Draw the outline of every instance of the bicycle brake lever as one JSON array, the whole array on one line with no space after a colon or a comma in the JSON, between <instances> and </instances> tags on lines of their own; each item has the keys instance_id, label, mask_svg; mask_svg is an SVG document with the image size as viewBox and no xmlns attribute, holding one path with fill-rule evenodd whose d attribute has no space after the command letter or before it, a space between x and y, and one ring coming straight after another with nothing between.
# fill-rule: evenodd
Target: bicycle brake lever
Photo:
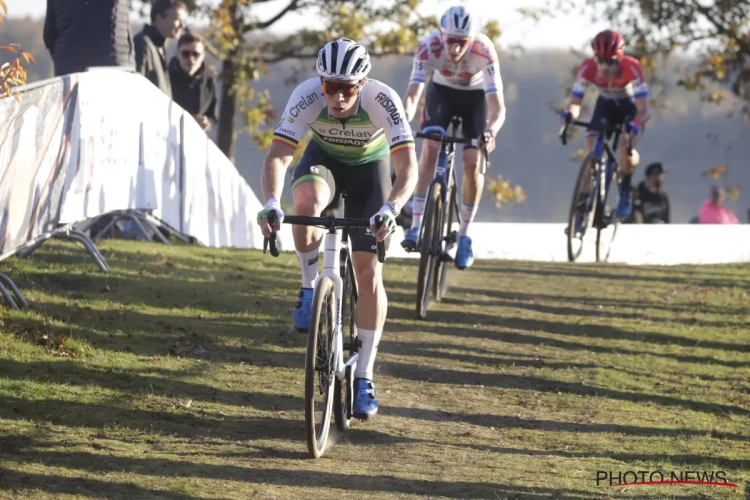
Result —
<instances>
[{"instance_id":1,"label":"bicycle brake lever","mask_svg":"<svg viewBox=\"0 0 750 500\"><path fill-rule=\"evenodd\" d=\"M265 254L268 247L270 246L270 252L273 257L279 257L279 252L277 244L276 233L273 228L276 223L278 219L276 212L272 209L267 216L268 223L271 228L271 233L270 237L264 237L263 252Z\"/></svg>"},{"instance_id":2,"label":"bicycle brake lever","mask_svg":"<svg viewBox=\"0 0 750 500\"><path fill-rule=\"evenodd\" d=\"M385 253L386 253L385 244L385 240L381 241L378 241L376 245L376 252L377 258L380 263L384 263L386 258ZM382 217L378 215L375 219L375 225L376 229L380 229L384 221Z\"/></svg>"}]
</instances>

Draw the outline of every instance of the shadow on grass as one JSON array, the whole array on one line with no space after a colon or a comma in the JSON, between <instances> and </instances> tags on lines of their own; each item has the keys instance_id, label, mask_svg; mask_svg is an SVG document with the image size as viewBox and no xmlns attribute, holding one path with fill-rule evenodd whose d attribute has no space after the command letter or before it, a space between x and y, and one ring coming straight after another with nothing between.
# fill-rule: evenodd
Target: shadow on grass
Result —
<instances>
[{"instance_id":1,"label":"shadow on grass","mask_svg":"<svg viewBox=\"0 0 750 500\"><path fill-rule=\"evenodd\" d=\"M499 329L487 330L459 324L455 327L436 326L432 323L425 322L407 324L399 323L397 328L399 333L407 335L411 332L422 332L454 338L459 337L469 337L492 340L505 343L553 347L567 350L608 354L620 354L640 356L652 356L666 358L681 362L709 365L720 365L732 368L750 367L750 361L734 361L717 359L706 356L694 356L638 350L622 348L618 346L601 346L568 341L547 337L536 336L529 333L521 333L508 330L497 331ZM749 347L743 346L743 350Z\"/></svg>"},{"instance_id":2,"label":"shadow on grass","mask_svg":"<svg viewBox=\"0 0 750 500\"><path fill-rule=\"evenodd\" d=\"M535 299L517 297L518 293L500 292L508 295L508 300L495 297L489 300L484 300L473 298L467 301L456 297L444 297L443 303L456 305L469 304L473 306L498 307L521 309L541 313L569 317L586 317L624 320L657 321L666 321L662 318L650 318L646 312L630 313L620 310L611 311L596 309L581 309L567 306L540 304L532 301L544 300L537 296ZM672 317L665 320L671 323L677 323L692 326L719 328L729 328L742 326L743 322L725 321L715 321L693 318ZM624 303L607 299L592 299L582 303L593 307L606 303L610 306L622 308ZM567 298L565 302L581 304L582 299ZM649 308L651 303L644 302L640 309ZM489 294L485 290L484 295Z\"/></svg>"},{"instance_id":3,"label":"shadow on grass","mask_svg":"<svg viewBox=\"0 0 750 500\"><path fill-rule=\"evenodd\" d=\"M364 496L380 492L407 495L434 495L451 498L496 498L510 495L514 498L535 499L564 498L569 499L587 499L598 498L592 493L567 489L555 489L514 486L484 482L447 481L412 479L386 475L358 475L354 481L350 474L316 471L245 467L230 465L199 464L191 462L157 458L135 458L80 452L66 453L54 451L31 452L29 459L51 465L91 472L96 472L106 469L150 476L162 476L166 470L174 476L180 477L243 482L251 484L330 489L361 492ZM104 491L115 497L121 496L117 489L123 487L122 495L137 498L139 492L142 496L146 491L127 484L92 481L91 486L102 484L103 490L87 492L85 488L70 491L75 481L64 478L31 475L9 471L3 481L8 487L17 487L25 482L24 488L56 488L61 482L63 490L85 495L98 496ZM186 496L166 496L165 498L193 498ZM154 497L146 494L141 498Z\"/></svg>"},{"instance_id":4,"label":"shadow on grass","mask_svg":"<svg viewBox=\"0 0 750 500\"><path fill-rule=\"evenodd\" d=\"M609 399L633 402L649 402L664 406L670 406L708 413L732 413L740 415L750 415L750 410L738 407L643 393L621 391L579 383L559 381L525 375L486 373L449 370L428 366L390 362L380 362L380 373L407 380L456 385L480 385L528 391L563 393L594 397L604 397Z\"/></svg>"},{"instance_id":5,"label":"shadow on grass","mask_svg":"<svg viewBox=\"0 0 750 500\"><path fill-rule=\"evenodd\" d=\"M243 362L250 364L304 368L304 358L291 351L272 351L260 348L266 346L300 349L304 347L305 337L290 331L291 327L280 319L267 320L260 322L249 317L222 315L205 317L201 315L149 314L130 309L113 308L104 310L54 303L37 302L35 306L45 317L25 318L10 317L3 320L7 331L26 332L25 337L34 337L33 333L48 317L65 324L51 327L61 336L75 340L83 340L98 349L147 356L167 356L171 352L185 358L198 358L219 361Z\"/></svg>"},{"instance_id":6,"label":"shadow on grass","mask_svg":"<svg viewBox=\"0 0 750 500\"><path fill-rule=\"evenodd\" d=\"M729 273L706 273L700 268L689 269L683 268L664 275L664 269L648 266L639 266L638 268L622 267L623 273L607 272L600 271L603 267L593 268L589 266L557 265L548 266L518 262L513 267L499 263L495 265L483 265L475 266L474 271L487 272L515 275L532 275L557 278L564 276L605 280L611 280L641 282L660 282L666 284L700 285L706 287L750 287L750 280L740 280L732 278ZM726 279L716 279L716 275ZM648 274L658 272L658 275ZM715 276L709 279L705 276Z\"/></svg>"},{"instance_id":7,"label":"shadow on grass","mask_svg":"<svg viewBox=\"0 0 750 500\"><path fill-rule=\"evenodd\" d=\"M674 304L642 300L623 299L599 296L573 296L553 295L541 293L530 293L511 291L457 287L452 287L451 295L446 297L446 300L456 300L458 295L464 294L477 296L481 302L482 295L495 299L517 301L543 301L558 302L596 306L600 305L625 309L646 310L660 310L675 313L687 313L694 314L705 310L714 314L743 315L750 313L750 308L746 307L737 308L706 304L698 302L682 302ZM515 307L521 307L520 303Z\"/></svg>"},{"instance_id":8,"label":"shadow on grass","mask_svg":"<svg viewBox=\"0 0 750 500\"><path fill-rule=\"evenodd\" d=\"M705 437L710 432L690 429L648 427L614 424L581 423L536 419L527 419L518 417L487 414L469 414L413 408L408 408L384 406L380 412L384 415L388 415L431 422L443 423L448 422L461 422L482 427L492 427L502 429L520 429L541 431L554 433L558 432L622 434L627 436L650 437L662 436L667 437ZM739 434L710 431L713 438L745 442L750 442L750 436Z\"/></svg>"},{"instance_id":9,"label":"shadow on grass","mask_svg":"<svg viewBox=\"0 0 750 500\"><path fill-rule=\"evenodd\" d=\"M591 325L583 323L567 323L555 321L510 317L502 317L474 312L464 312L440 310L435 312L430 319L431 322L448 323L459 325L471 326L475 324L485 325L495 325L507 328L532 332L539 331L573 337L600 338L610 340L622 340L647 344L672 345L721 350L732 352L745 352L750 353L750 343L735 343L687 338L675 335L653 332L634 332L607 325Z\"/></svg>"},{"instance_id":10,"label":"shadow on grass","mask_svg":"<svg viewBox=\"0 0 750 500\"><path fill-rule=\"evenodd\" d=\"M60 361L41 361L21 362L6 358L0 360L0 378L7 380L35 380L46 383L56 383L71 386L88 387L93 384L98 387L126 392L132 394L150 394L193 401L247 407L262 411L290 411L303 409L302 397L247 391L237 391L222 389L207 385L179 380L179 372L160 376L146 375L135 373L131 370L107 369L68 360Z\"/></svg>"},{"instance_id":11,"label":"shadow on grass","mask_svg":"<svg viewBox=\"0 0 750 500\"><path fill-rule=\"evenodd\" d=\"M0 468L0 489L13 490L20 493L26 490L40 490L46 493L72 495L95 498L105 498L175 500L197 500L205 497L197 497L181 493L142 488L131 483L123 483L78 477L63 477L48 473L36 474Z\"/></svg>"}]
</instances>

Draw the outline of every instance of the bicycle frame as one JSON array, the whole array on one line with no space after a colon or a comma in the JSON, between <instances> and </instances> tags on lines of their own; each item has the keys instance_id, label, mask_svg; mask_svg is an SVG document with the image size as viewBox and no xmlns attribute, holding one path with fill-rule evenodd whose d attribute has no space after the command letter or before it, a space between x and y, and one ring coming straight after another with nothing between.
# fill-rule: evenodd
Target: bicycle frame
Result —
<instances>
[{"instance_id":1,"label":"bicycle frame","mask_svg":"<svg viewBox=\"0 0 750 500\"><path fill-rule=\"evenodd\" d=\"M617 164L615 154L620 133L619 130L614 133L614 149L607 140L606 132L599 130L593 153L599 160L600 167L604 165L604 169L600 168L595 177L595 184L592 189L592 194L599 191L601 203L606 203L606 199L609 193L609 189Z\"/></svg>"},{"instance_id":2,"label":"bicycle frame","mask_svg":"<svg viewBox=\"0 0 750 500\"><path fill-rule=\"evenodd\" d=\"M350 356L344 363L343 352L342 314L343 280L340 274L340 252L344 246L348 249L348 242L344 242L340 230L330 229L325 235L323 247L324 255L323 268L313 285L314 289L320 277L328 277L334 282L335 312L335 320L333 350L333 354L335 361L335 375L341 381L345 380L347 367L354 365L358 358L358 352Z\"/></svg>"},{"instance_id":3,"label":"bicycle frame","mask_svg":"<svg viewBox=\"0 0 750 500\"><path fill-rule=\"evenodd\" d=\"M347 369L355 364L358 358L358 352L353 353L344 363L343 354L342 310L343 288L343 281L339 269L339 261L341 250L345 247L349 253L348 233L343 232L348 227L363 227L363 221L355 219L343 219L332 216L324 217L286 216L284 222L292 224L313 225L324 225L327 231L324 237L323 248L323 268L313 284L314 290L321 277L329 277L332 281L334 286L335 308L335 318L333 348L333 353L335 361L335 375L341 381L345 381ZM263 251L266 252L266 246L270 243L272 256L279 256L274 231L271 238L265 238ZM378 259L381 263L385 261L385 247L384 242L377 242L377 253ZM276 221L275 212L270 212L269 217L269 224L274 225ZM380 227L382 220L378 216L375 226ZM343 234L347 234L347 242L343 241ZM351 279L357 279L353 275Z\"/></svg>"}]
</instances>

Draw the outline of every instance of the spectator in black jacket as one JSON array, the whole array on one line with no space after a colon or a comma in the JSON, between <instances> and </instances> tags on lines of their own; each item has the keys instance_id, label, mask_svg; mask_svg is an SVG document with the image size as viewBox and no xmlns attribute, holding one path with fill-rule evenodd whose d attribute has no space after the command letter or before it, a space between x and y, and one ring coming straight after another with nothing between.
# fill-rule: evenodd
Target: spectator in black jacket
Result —
<instances>
[{"instance_id":1,"label":"spectator in black jacket","mask_svg":"<svg viewBox=\"0 0 750 500\"><path fill-rule=\"evenodd\" d=\"M217 100L215 79L210 73L205 64L205 43L203 38L199 35L187 32L180 37L178 44L177 55L170 61L169 69L173 100L195 118L204 131L208 132L216 122L215 112Z\"/></svg>"},{"instance_id":2,"label":"spectator in black jacket","mask_svg":"<svg viewBox=\"0 0 750 500\"><path fill-rule=\"evenodd\" d=\"M133 44L129 21L129 0L98 0L94 1L74 0L48 0L43 35L44 42L53 59L55 76L85 71L87 67L119 66L133 69L135 65L134 61Z\"/></svg>"},{"instance_id":3,"label":"spectator in black jacket","mask_svg":"<svg viewBox=\"0 0 750 500\"><path fill-rule=\"evenodd\" d=\"M649 165L645 171L645 178L638 186L635 193L634 206L634 210L629 222L636 223L657 224L661 223L670 224L670 204L668 196L664 190L665 170L662 164L657 162Z\"/></svg>"},{"instance_id":4,"label":"spectator in black jacket","mask_svg":"<svg viewBox=\"0 0 750 500\"><path fill-rule=\"evenodd\" d=\"M185 20L187 16L186 6L181 0L153 0L150 14L151 24L145 24L143 29L134 38L136 70L143 75L166 94L171 97L171 88L167 66L165 44L168 39L177 39L181 34L185 26Z\"/></svg>"}]
</instances>

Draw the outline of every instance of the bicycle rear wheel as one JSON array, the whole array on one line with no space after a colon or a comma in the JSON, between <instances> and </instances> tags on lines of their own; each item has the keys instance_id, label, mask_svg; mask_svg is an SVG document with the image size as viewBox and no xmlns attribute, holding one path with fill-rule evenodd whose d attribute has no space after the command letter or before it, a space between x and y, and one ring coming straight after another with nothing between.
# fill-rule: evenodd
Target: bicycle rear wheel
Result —
<instances>
[{"instance_id":1,"label":"bicycle rear wheel","mask_svg":"<svg viewBox=\"0 0 750 500\"><path fill-rule=\"evenodd\" d=\"M458 220L458 211L456 199L456 191L455 178L453 178L449 203L444 211L443 220L447 217L447 222L444 230L441 228L441 236L445 233L446 249L446 253L438 255L436 278L434 285L434 297L437 302L441 301L447 289L447 283L446 279L449 266L451 261L447 251L448 247L457 243L458 232L453 231L453 220L454 214Z\"/></svg>"},{"instance_id":2,"label":"bicycle rear wheel","mask_svg":"<svg viewBox=\"0 0 750 500\"><path fill-rule=\"evenodd\" d=\"M358 351L357 336L354 320L357 301L357 287L351 259L348 250L342 249L340 253L340 273L343 284L342 311L342 336L345 362ZM347 369L347 377L343 382L334 376L334 394L333 409L335 422L338 429L345 432L350 426L353 398L353 373L356 366L356 361Z\"/></svg>"},{"instance_id":3,"label":"bicycle rear wheel","mask_svg":"<svg viewBox=\"0 0 750 500\"><path fill-rule=\"evenodd\" d=\"M438 183L433 183L430 188L426 200L422 229L420 253L420 260L418 277L417 300L417 319L425 319L429 305L432 283L437 271L437 261L439 257L440 245L442 234L442 202L441 193L442 185Z\"/></svg>"},{"instance_id":4,"label":"bicycle rear wheel","mask_svg":"<svg viewBox=\"0 0 750 500\"><path fill-rule=\"evenodd\" d=\"M315 288L313 296L305 366L305 417L307 444L310 455L314 458L322 457L327 444L334 398L335 361L333 357L333 346L335 322L335 302L333 282L329 277L321 277ZM323 397L321 402L316 401L316 395ZM319 409L320 415L316 414Z\"/></svg>"},{"instance_id":5,"label":"bicycle rear wheel","mask_svg":"<svg viewBox=\"0 0 750 500\"><path fill-rule=\"evenodd\" d=\"M587 200L589 196L586 192L586 184L588 184L588 193L595 188L594 176L598 162L597 158L593 154L589 154L584 160L581 165L574 189L568 220L567 248L568 258L569 262L574 262L581 255L583 248L583 240L587 232L591 227L594 219L593 215L599 206L597 202L599 198L598 193L593 199L590 207ZM580 227L580 237L576 236L575 226L577 214L583 218ZM582 203L586 204L582 211L580 207Z\"/></svg>"}]
</instances>

